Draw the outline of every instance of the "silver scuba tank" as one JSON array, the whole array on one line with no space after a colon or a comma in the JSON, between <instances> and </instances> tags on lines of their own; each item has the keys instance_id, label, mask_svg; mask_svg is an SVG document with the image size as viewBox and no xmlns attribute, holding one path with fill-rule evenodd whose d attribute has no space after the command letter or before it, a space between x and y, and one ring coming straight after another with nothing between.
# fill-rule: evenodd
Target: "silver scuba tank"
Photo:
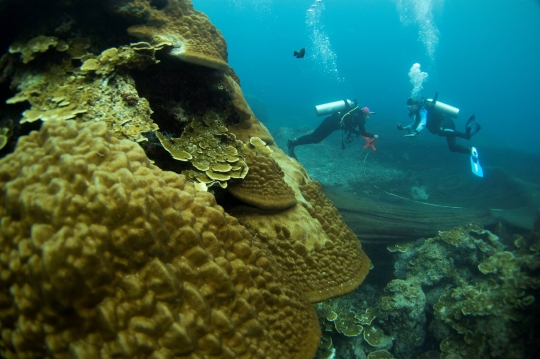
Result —
<instances>
[{"instance_id":1,"label":"silver scuba tank","mask_svg":"<svg viewBox=\"0 0 540 359\"><path fill-rule=\"evenodd\" d=\"M433 108L449 116L455 118L457 118L459 113L459 109L455 107L448 105L437 100L438 95L438 91L435 95L434 99L426 99L426 107L431 108Z\"/></svg>"},{"instance_id":2,"label":"silver scuba tank","mask_svg":"<svg viewBox=\"0 0 540 359\"><path fill-rule=\"evenodd\" d=\"M315 106L315 109L317 116L321 116L338 112L346 110L351 109L356 105L356 101L353 101L346 99L341 100Z\"/></svg>"}]
</instances>

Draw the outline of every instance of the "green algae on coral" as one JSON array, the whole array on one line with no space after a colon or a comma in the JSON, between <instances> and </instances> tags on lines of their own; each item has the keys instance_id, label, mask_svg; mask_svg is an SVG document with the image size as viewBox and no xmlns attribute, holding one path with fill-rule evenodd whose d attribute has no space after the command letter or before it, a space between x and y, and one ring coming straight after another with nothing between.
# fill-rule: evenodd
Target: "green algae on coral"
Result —
<instances>
[{"instance_id":1,"label":"green algae on coral","mask_svg":"<svg viewBox=\"0 0 540 359\"><path fill-rule=\"evenodd\" d=\"M326 334L321 335L321 340L316 354L315 359L334 359L336 354L336 349L334 348L331 336Z\"/></svg>"},{"instance_id":2,"label":"green algae on coral","mask_svg":"<svg viewBox=\"0 0 540 359\"><path fill-rule=\"evenodd\" d=\"M384 335L384 332L379 328L373 325L369 325L371 326L366 326L363 333L363 337L365 341L369 344L374 347L379 347L383 345L384 341L389 339Z\"/></svg>"},{"instance_id":3,"label":"green algae on coral","mask_svg":"<svg viewBox=\"0 0 540 359\"><path fill-rule=\"evenodd\" d=\"M394 359L394 357L391 353L386 350L378 350L368 354L367 359Z\"/></svg>"},{"instance_id":4,"label":"green algae on coral","mask_svg":"<svg viewBox=\"0 0 540 359\"><path fill-rule=\"evenodd\" d=\"M367 308L365 312L361 314L355 315L355 318L363 325L370 325L377 316L378 312L377 308Z\"/></svg>"}]
</instances>

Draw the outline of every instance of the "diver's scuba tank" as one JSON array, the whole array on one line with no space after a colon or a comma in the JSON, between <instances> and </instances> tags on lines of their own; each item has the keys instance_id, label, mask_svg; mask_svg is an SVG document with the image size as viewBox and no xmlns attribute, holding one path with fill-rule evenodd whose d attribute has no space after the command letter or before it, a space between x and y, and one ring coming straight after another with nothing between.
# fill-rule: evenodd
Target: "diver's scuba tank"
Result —
<instances>
[{"instance_id":1,"label":"diver's scuba tank","mask_svg":"<svg viewBox=\"0 0 540 359\"><path fill-rule=\"evenodd\" d=\"M437 101L438 93L439 92L436 92L434 98L435 99L427 99L425 100L427 109L428 108L433 108L441 112L442 113L454 118L457 118L459 113L459 109L455 107L446 104L439 101Z\"/></svg>"},{"instance_id":2,"label":"diver's scuba tank","mask_svg":"<svg viewBox=\"0 0 540 359\"><path fill-rule=\"evenodd\" d=\"M315 106L317 116L321 116L338 112L351 109L357 105L356 100L353 101L346 99L342 100L319 105Z\"/></svg>"}]
</instances>

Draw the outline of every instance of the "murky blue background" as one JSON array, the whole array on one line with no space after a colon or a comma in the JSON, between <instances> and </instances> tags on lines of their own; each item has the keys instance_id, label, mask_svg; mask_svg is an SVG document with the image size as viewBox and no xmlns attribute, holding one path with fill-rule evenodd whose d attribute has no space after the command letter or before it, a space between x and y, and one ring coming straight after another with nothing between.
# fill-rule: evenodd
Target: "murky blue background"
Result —
<instances>
[{"instance_id":1,"label":"murky blue background","mask_svg":"<svg viewBox=\"0 0 540 359\"><path fill-rule=\"evenodd\" d=\"M313 105L345 98L358 99L360 104L369 106L378 116L372 116L369 128L380 135L380 146L387 139L399 140L403 134L394 129L397 122L408 122L405 103L413 88L408 75L412 64L421 63L421 71L429 74L423 85L422 96L429 98L438 90L440 101L458 107L461 111L456 123L459 130L463 130L465 122L473 112L484 128L471 142L478 147L506 147L540 154L540 2L533 0L394 0L324 0L320 2L311 0L193 0L195 9L203 11L224 35L228 43L229 63L240 77L244 92L256 112L266 112L263 121L272 130L278 127L317 126L322 119L315 116ZM305 59L294 59L293 51L306 47ZM422 134L445 146L444 139L428 134ZM314 5L313 12L307 12Z\"/></svg>"}]
</instances>

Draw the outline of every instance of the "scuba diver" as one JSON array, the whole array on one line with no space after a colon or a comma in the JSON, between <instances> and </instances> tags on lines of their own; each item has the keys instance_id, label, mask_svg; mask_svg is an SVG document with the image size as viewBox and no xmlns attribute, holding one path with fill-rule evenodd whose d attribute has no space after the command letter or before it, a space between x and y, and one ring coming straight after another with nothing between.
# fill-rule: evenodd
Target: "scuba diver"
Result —
<instances>
[{"instance_id":1,"label":"scuba diver","mask_svg":"<svg viewBox=\"0 0 540 359\"><path fill-rule=\"evenodd\" d=\"M475 115L472 115L466 123L466 133L455 131L455 123L451 117L457 117L459 110L451 106L429 99L425 100L416 98L409 98L407 101L407 107L409 110L409 117L413 118L414 122L406 126L399 123L397 125L397 130L406 130L410 133L404 136L410 138L418 136L425 126L431 133L446 137L448 146L451 152L455 152L471 154L471 147L466 147L456 144L456 137L463 138L468 140L482 128L476 120Z\"/></svg>"},{"instance_id":2,"label":"scuba diver","mask_svg":"<svg viewBox=\"0 0 540 359\"><path fill-rule=\"evenodd\" d=\"M407 130L408 134L403 137L412 138L418 136L421 131L426 127L431 133L446 137L449 151L467 154L471 155L471 164L473 173L480 177L483 177L483 172L478 161L478 150L474 147L466 147L456 144L457 137L469 140L474 135L480 131L481 127L473 114L466 123L466 131L463 133L455 130L455 124L452 118L458 118L459 109L437 101L438 92L433 99L408 98L407 103L407 107L409 111L409 117L413 118L414 122L406 126L399 123L397 125L397 130Z\"/></svg>"},{"instance_id":3,"label":"scuba diver","mask_svg":"<svg viewBox=\"0 0 540 359\"><path fill-rule=\"evenodd\" d=\"M287 146L289 156L297 159L294 151L295 147L301 145L319 143L335 131L341 129L342 131L342 149L345 149L345 143L350 143L353 139L352 134L361 135L367 138L373 139L377 139L379 135L374 135L366 131L365 126L367 120L372 113L367 106L359 109L356 101L344 100L316 106L316 111L318 116L325 115L331 113L331 116L326 117L322 122L312 133L293 140L288 140Z\"/></svg>"}]
</instances>

